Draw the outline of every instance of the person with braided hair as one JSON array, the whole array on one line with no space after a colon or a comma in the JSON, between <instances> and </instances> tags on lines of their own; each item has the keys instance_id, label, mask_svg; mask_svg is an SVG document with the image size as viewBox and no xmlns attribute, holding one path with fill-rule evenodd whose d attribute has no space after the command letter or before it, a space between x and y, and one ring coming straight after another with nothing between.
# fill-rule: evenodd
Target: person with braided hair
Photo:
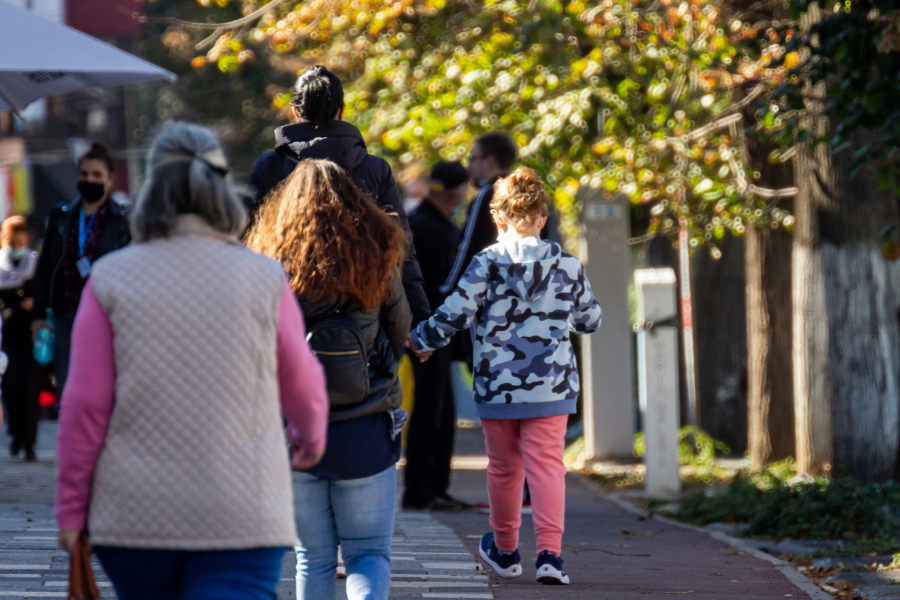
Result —
<instances>
[{"instance_id":1,"label":"person with braided hair","mask_svg":"<svg viewBox=\"0 0 900 600\"><path fill-rule=\"evenodd\" d=\"M400 192L388 163L383 159L369 154L361 132L353 125L344 121L344 91L340 79L325 67L318 65L301 72L294 86L291 108L295 123L277 128L275 150L262 154L249 180L251 224L266 197L283 181L287 178L300 162L311 159L327 160L336 164L347 173L354 184L387 212L395 216L408 237L412 237ZM429 317L431 311L423 285L423 278L414 248L411 244L402 272L403 287L412 311L414 324Z\"/></svg>"}]
</instances>

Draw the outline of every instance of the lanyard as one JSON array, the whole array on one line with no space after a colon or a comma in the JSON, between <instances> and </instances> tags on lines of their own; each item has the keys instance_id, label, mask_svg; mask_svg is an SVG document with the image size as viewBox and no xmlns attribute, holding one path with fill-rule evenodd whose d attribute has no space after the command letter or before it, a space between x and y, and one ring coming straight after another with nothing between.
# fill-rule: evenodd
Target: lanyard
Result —
<instances>
[{"instance_id":1,"label":"lanyard","mask_svg":"<svg viewBox=\"0 0 900 600\"><path fill-rule=\"evenodd\" d=\"M86 217L82 208L79 214L79 233L78 244L79 256L84 256L84 251L86 240L91 228L97 213L96 209L86 224Z\"/></svg>"}]
</instances>

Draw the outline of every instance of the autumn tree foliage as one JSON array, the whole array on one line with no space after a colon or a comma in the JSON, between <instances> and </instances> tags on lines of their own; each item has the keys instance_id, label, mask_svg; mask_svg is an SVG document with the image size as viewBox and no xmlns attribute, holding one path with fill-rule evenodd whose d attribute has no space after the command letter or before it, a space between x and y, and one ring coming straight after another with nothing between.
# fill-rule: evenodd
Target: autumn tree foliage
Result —
<instances>
[{"instance_id":1,"label":"autumn tree foliage","mask_svg":"<svg viewBox=\"0 0 900 600\"><path fill-rule=\"evenodd\" d=\"M595 2L422 0L308 0L299 5L275 0L266 4L243 2L244 19L228 24L210 25L209 47L193 63L201 68L238 69L248 44L267 43L276 54L297 57L297 68L319 62L340 73L348 83L346 117L364 130L373 151L392 159L398 168L413 174L435 159L462 159L475 136L498 128L513 134L522 150L523 161L546 176L562 214L564 231L575 234L580 189L594 189L609 199L622 194L651 211L652 232L673 235L681 225L689 229L692 246L708 245L717 256L717 242L730 233L742 234L750 224L791 225L791 217L778 205L779 192L756 187L741 155L742 108L776 84L781 69L764 66L776 58L768 51L747 51L745 43L760 33L738 13L710 0L604 0ZM276 109L289 103L288 91L274 99ZM171 23L174 29L191 30L183 24Z\"/></svg>"}]
</instances>

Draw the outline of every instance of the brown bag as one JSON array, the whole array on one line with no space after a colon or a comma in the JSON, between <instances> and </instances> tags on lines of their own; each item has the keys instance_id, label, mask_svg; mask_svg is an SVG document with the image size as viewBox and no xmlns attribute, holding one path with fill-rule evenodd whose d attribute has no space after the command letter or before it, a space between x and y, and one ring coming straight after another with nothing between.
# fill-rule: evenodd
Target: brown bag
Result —
<instances>
[{"instance_id":1,"label":"brown bag","mask_svg":"<svg viewBox=\"0 0 900 600\"><path fill-rule=\"evenodd\" d=\"M86 535L83 531L76 541L74 549L70 556L70 564L68 588L68 600L96 600L100 598L100 594L96 584L90 561L90 552Z\"/></svg>"}]
</instances>

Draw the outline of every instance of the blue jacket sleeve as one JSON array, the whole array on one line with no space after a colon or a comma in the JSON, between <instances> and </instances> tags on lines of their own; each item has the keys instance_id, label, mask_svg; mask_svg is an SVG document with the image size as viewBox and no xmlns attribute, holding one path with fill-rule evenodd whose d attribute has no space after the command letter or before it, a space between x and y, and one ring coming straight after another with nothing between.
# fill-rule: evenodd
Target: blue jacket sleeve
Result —
<instances>
[{"instance_id":1,"label":"blue jacket sleeve","mask_svg":"<svg viewBox=\"0 0 900 600\"><path fill-rule=\"evenodd\" d=\"M479 310L484 303L488 286L488 270L481 256L476 256L461 279L457 288L444 302L431 318L420 323L412 333L411 340L415 349L423 351L432 351L444 347L449 344L454 334L471 326Z\"/></svg>"},{"instance_id":2,"label":"blue jacket sleeve","mask_svg":"<svg viewBox=\"0 0 900 600\"><path fill-rule=\"evenodd\" d=\"M579 334L588 334L597 331L600 327L602 316L602 311L593 293L589 282L581 265L579 265L574 299L575 303L574 310L568 320L570 329Z\"/></svg>"}]
</instances>

